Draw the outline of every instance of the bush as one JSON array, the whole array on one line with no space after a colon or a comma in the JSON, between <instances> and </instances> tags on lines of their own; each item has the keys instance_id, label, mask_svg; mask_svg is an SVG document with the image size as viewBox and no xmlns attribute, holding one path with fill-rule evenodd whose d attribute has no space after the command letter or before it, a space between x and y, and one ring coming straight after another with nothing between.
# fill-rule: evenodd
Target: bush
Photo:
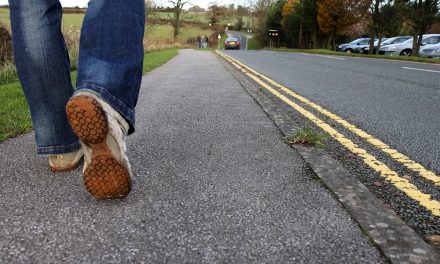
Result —
<instances>
[{"instance_id":1,"label":"bush","mask_svg":"<svg viewBox=\"0 0 440 264\"><path fill-rule=\"evenodd\" d=\"M12 60L12 41L10 33L4 25L0 24L0 65L4 65L3 64Z\"/></svg>"}]
</instances>

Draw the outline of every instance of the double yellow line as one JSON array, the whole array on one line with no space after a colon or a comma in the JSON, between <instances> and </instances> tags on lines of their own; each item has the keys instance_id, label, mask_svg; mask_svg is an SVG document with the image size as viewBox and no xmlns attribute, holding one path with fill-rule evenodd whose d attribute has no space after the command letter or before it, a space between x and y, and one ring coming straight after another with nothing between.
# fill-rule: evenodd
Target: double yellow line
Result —
<instances>
[{"instance_id":1,"label":"double yellow line","mask_svg":"<svg viewBox=\"0 0 440 264\"><path fill-rule=\"evenodd\" d=\"M432 199L431 195L422 192L407 179L399 176L398 173L392 170L386 165L367 152L366 150L361 148L352 141L313 114L291 100L286 95L290 96L301 102L341 125L367 142L389 155L396 161L400 163L407 168L417 173L422 177L432 182L437 186L440 186L440 177L433 172L426 169L420 164L412 160L371 135L365 132L336 115L269 78L259 73L235 59L218 51L215 52L267 90L307 118L330 135L347 149L362 159L364 163L374 170L378 172L381 176L407 195L418 202L435 216L440 216L440 202Z\"/></svg>"}]
</instances>

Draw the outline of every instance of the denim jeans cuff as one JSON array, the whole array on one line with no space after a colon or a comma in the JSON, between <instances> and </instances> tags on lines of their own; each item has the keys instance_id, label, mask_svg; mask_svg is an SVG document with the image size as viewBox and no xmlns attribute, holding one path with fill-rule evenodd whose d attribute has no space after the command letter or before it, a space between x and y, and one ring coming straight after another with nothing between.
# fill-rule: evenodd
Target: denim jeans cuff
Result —
<instances>
[{"instance_id":1,"label":"denim jeans cuff","mask_svg":"<svg viewBox=\"0 0 440 264\"><path fill-rule=\"evenodd\" d=\"M86 83L79 87L75 90L75 94L81 91L86 91L91 92L97 95L106 102L110 105L125 118L129 125L129 129L128 134L132 134L134 132L135 118L135 114L134 109L129 108L125 103L118 98L114 96L105 88L98 85L89 83Z\"/></svg>"},{"instance_id":2,"label":"denim jeans cuff","mask_svg":"<svg viewBox=\"0 0 440 264\"><path fill-rule=\"evenodd\" d=\"M67 153L75 151L80 149L81 147L80 143L79 142L75 142L75 143L63 146L53 146L41 147L37 147L37 154L40 155L50 155Z\"/></svg>"}]
</instances>

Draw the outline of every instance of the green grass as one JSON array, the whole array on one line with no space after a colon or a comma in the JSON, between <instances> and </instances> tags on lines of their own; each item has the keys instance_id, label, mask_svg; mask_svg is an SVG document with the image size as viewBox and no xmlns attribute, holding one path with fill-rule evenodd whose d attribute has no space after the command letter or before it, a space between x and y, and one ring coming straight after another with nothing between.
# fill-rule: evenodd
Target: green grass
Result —
<instances>
[{"instance_id":1,"label":"green grass","mask_svg":"<svg viewBox=\"0 0 440 264\"><path fill-rule=\"evenodd\" d=\"M79 30L81 29L84 17L84 14L69 13L67 14L63 14L63 20L62 18L63 24L63 31L65 32L69 30Z\"/></svg>"},{"instance_id":2,"label":"green grass","mask_svg":"<svg viewBox=\"0 0 440 264\"><path fill-rule=\"evenodd\" d=\"M321 141L327 137L323 134L319 133L315 131L310 127L306 127L297 131L291 135L286 136L285 141L289 144L290 144L312 145L317 147L322 148L326 145Z\"/></svg>"},{"instance_id":3,"label":"green grass","mask_svg":"<svg viewBox=\"0 0 440 264\"><path fill-rule=\"evenodd\" d=\"M248 50L258 50L262 49L262 48L255 38L249 38L248 41Z\"/></svg>"},{"instance_id":4,"label":"green grass","mask_svg":"<svg viewBox=\"0 0 440 264\"><path fill-rule=\"evenodd\" d=\"M145 53L144 58L143 70L143 74L144 74L162 65L174 57L178 54L178 49L167 49L165 50L157 51Z\"/></svg>"},{"instance_id":5,"label":"green grass","mask_svg":"<svg viewBox=\"0 0 440 264\"><path fill-rule=\"evenodd\" d=\"M146 37L152 40L169 39L173 39L173 27L170 25L147 25L146 32ZM177 38L178 41L185 42L190 38L196 38L197 36L201 36L205 35L209 36L213 34L213 30L209 29L203 29L198 27L188 26L183 26L181 29L179 34Z\"/></svg>"},{"instance_id":6,"label":"green grass","mask_svg":"<svg viewBox=\"0 0 440 264\"><path fill-rule=\"evenodd\" d=\"M228 37L227 34L223 34L221 37L221 39L219 41L219 49L224 50L225 48L225 41L227 38Z\"/></svg>"},{"instance_id":7,"label":"green grass","mask_svg":"<svg viewBox=\"0 0 440 264\"><path fill-rule=\"evenodd\" d=\"M70 13L66 14L63 14L63 20L62 18L63 28L64 31L73 30L78 30L81 28L84 17L84 14L79 14ZM9 9L7 8L0 8L0 22L7 26L7 28L10 28Z\"/></svg>"},{"instance_id":8,"label":"green grass","mask_svg":"<svg viewBox=\"0 0 440 264\"><path fill-rule=\"evenodd\" d=\"M18 81L18 77L16 71L15 65L13 62L9 61L6 62L2 64L4 65L0 65L0 85L2 85Z\"/></svg>"},{"instance_id":9,"label":"green grass","mask_svg":"<svg viewBox=\"0 0 440 264\"><path fill-rule=\"evenodd\" d=\"M17 81L3 85L0 85L0 142L7 139L32 130L32 124L30 114L20 83ZM177 55L178 51L177 49L169 49L153 52L145 53L144 57L143 72L144 74L161 65ZM77 72L75 71L71 73L73 86L76 86L76 78Z\"/></svg>"},{"instance_id":10,"label":"green grass","mask_svg":"<svg viewBox=\"0 0 440 264\"><path fill-rule=\"evenodd\" d=\"M32 125L30 115L26 101L22 90L19 82L12 83L0 86L0 142L17 135L23 133L30 131L32 129Z\"/></svg>"},{"instance_id":11,"label":"green grass","mask_svg":"<svg viewBox=\"0 0 440 264\"><path fill-rule=\"evenodd\" d=\"M182 17L182 21L186 22L190 22L204 24L208 25L210 21L210 16L212 15L208 12L184 12ZM164 12L156 12L149 15L153 18L156 18L166 20L171 20L172 16L172 13ZM234 16L233 16L229 18L225 17L221 18L216 24L227 25L229 22L232 26L233 25L237 24L238 18ZM244 20L246 22L248 21L248 17L245 17Z\"/></svg>"},{"instance_id":12,"label":"green grass","mask_svg":"<svg viewBox=\"0 0 440 264\"><path fill-rule=\"evenodd\" d=\"M408 56L410 57L400 56L393 56L375 55L371 55L351 53L338 52L329 50L321 49L298 49L278 48L274 48L269 50L277 51L290 52L295 52L315 54L329 55L338 56L342 56L362 58L372 58L403 61L416 62L421 62L425 63L440 64L440 59L436 59Z\"/></svg>"}]
</instances>

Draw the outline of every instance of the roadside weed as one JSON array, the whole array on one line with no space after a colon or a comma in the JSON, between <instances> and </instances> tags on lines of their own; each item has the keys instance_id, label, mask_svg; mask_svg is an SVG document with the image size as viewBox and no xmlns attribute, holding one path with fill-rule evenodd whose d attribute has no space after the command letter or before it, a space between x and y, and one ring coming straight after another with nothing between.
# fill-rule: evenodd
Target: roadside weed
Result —
<instances>
[{"instance_id":1,"label":"roadside weed","mask_svg":"<svg viewBox=\"0 0 440 264\"><path fill-rule=\"evenodd\" d=\"M294 144L307 145L312 145L321 148L325 147L325 145L322 141L327 137L323 134L315 131L309 126L307 127L299 130L290 135L286 136L285 139L286 143L290 145Z\"/></svg>"}]
</instances>

